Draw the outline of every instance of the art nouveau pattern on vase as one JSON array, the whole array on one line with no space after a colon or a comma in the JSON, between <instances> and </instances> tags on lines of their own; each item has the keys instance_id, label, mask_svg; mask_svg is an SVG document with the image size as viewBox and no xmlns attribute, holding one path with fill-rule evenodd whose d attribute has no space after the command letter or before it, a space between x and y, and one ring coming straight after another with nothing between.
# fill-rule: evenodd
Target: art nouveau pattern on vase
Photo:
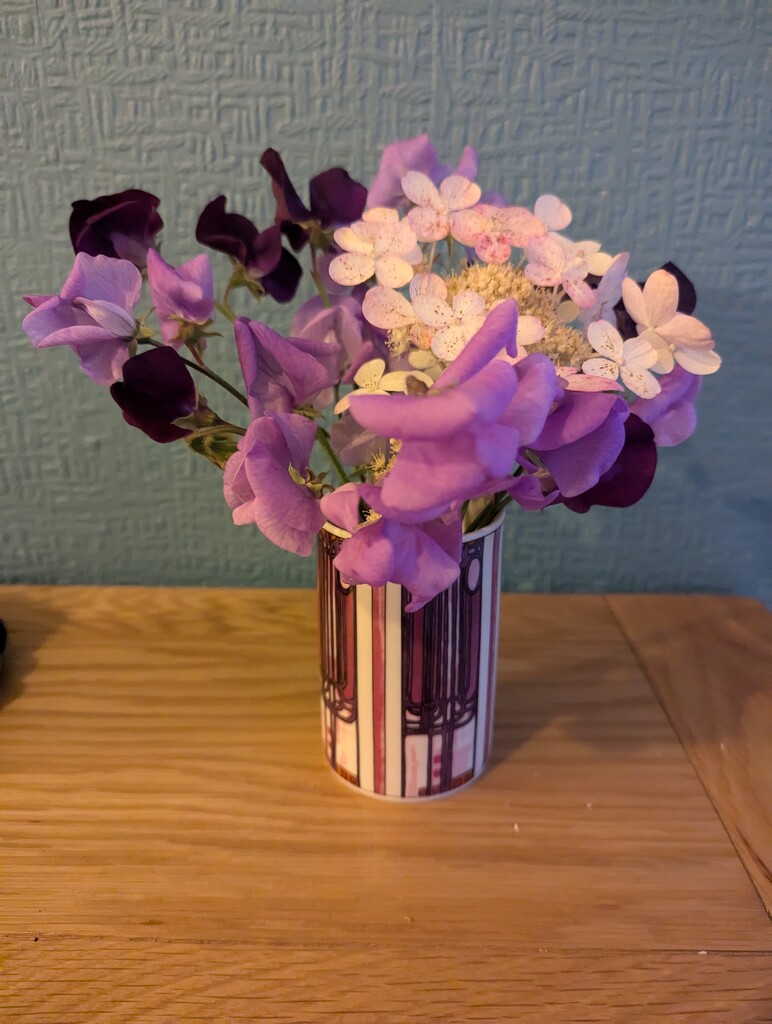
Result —
<instances>
[{"instance_id":1,"label":"art nouveau pattern on vase","mask_svg":"<svg viewBox=\"0 0 772 1024\"><path fill-rule=\"evenodd\" d=\"M481 774L490 749L493 723L500 592L501 519L465 539L459 580L415 613L404 611L411 597L403 587L390 583L384 587L346 586L332 564L342 540L327 529L320 534L318 590L319 604L323 740L330 765L344 779L370 793L393 798L418 798L440 795L468 783Z\"/></svg>"}]
</instances>

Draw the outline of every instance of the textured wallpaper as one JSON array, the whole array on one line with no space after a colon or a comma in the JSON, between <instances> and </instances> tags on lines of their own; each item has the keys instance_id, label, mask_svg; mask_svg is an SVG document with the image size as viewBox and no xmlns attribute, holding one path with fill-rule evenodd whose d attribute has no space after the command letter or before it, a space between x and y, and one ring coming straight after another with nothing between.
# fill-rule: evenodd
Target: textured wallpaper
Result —
<instances>
[{"instance_id":1,"label":"textured wallpaper","mask_svg":"<svg viewBox=\"0 0 772 1024\"><path fill-rule=\"evenodd\" d=\"M573 208L575 237L599 237L609 251L631 250L631 271L639 278L670 258L690 272L699 293L697 314L711 326L725 361L721 374L704 382L699 431L684 447L662 451L659 472L647 497L631 511L512 513L508 519L505 588L512 590L703 590L748 594L771 600L769 450L769 243L769 79L770 7L764 2L685 0L437 0L280 0L165 0L4 0L0 5L2 170L0 329L0 576L4 581L236 585L311 585L315 566L277 550L254 529L232 526L217 470L179 445L159 446L125 425L107 393L83 377L69 352L34 352L19 328L22 292L56 292L72 262L66 227L70 201L135 185L162 196L165 256L175 262L196 252L193 232L199 209L219 192L264 227L273 213L270 188L257 159L267 145L278 147L297 182L337 162L368 182L382 143L428 131L450 162L467 142L479 148L483 183L527 204L546 190L563 196ZM233 372L235 362L224 340L211 359L222 372ZM273 307L269 319L280 329L288 325L287 314Z\"/></svg>"}]
</instances>

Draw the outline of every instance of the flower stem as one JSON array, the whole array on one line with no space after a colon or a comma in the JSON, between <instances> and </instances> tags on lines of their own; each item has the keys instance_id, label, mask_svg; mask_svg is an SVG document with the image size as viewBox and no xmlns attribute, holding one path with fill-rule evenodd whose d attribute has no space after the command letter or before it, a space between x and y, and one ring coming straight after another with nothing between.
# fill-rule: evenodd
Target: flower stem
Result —
<instances>
[{"instance_id":1,"label":"flower stem","mask_svg":"<svg viewBox=\"0 0 772 1024\"><path fill-rule=\"evenodd\" d=\"M186 365L209 378L218 384L244 405L248 408L249 404L247 398L235 388L212 370L205 366L180 356L180 358ZM140 343L150 345L157 348L162 348L166 347L161 343L148 338L143 338Z\"/></svg>"},{"instance_id":2,"label":"flower stem","mask_svg":"<svg viewBox=\"0 0 772 1024\"><path fill-rule=\"evenodd\" d=\"M342 479L343 483L349 483L350 480L337 455L332 447L329 436L324 428L320 426L317 428L316 439L322 447Z\"/></svg>"},{"instance_id":3,"label":"flower stem","mask_svg":"<svg viewBox=\"0 0 772 1024\"><path fill-rule=\"evenodd\" d=\"M232 323L236 320L236 315L230 307L223 301L215 300L214 303L216 309Z\"/></svg>"},{"instance_id":4,"label":"flower stem","mask_svg":"<svg viewBox=\"0 0 772 1024\"><path fill-rule=\"evenodd\" d=\"M329 309L332 304L330 298L319 271L317 261L317 251L316 247L311 245L311 262L312 264L311 275L317 289L324 305Z\"/></svg>"}]
</instances>

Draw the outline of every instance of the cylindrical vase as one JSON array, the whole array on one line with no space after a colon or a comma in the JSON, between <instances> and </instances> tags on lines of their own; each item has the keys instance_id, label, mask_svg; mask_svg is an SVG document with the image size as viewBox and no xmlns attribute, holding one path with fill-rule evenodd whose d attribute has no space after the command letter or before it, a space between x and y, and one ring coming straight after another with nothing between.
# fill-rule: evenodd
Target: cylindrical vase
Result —
<instances>
[{"instance_id":1,"label":"cylindrical vase","mask_svg":"<svg viewBox=\"0 0 772 1024\"><path fill-rule=\"evenodd\" d=\"M411 594L399 584L346 586L332 563L348 534L329 524L321 532L318 547L318 588L322 690L321 701L323 742L328 762L341 779L365 793L393 799L421 799L448 794L477 779L483 771L490 748L493 729L501 577L502 515L489 526L464 536L459 580L416 612L405 611Z\"/></svg>"}]
</instances>

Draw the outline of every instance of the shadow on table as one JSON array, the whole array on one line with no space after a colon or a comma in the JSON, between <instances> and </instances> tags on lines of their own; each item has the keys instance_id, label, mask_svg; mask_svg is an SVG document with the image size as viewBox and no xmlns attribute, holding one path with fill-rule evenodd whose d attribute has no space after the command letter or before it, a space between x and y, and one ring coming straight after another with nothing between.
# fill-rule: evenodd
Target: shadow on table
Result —
<instances>
[{"instance_id":1,"label":"shadow on table","mask_svg":"<svg viewBox=\"0 0 772 1024\"><path fill-rule=\"evenodd\" d=\"M63 620L62 614L53 608L43 595L33 597L27 593L15 593L11 587L0 602L0 616L7 630L7 638L0 668L0 711L23 694L25 687L25 679L37 663L36 651L52 633L56 632Z\"/></svg>"}]
</instances>

